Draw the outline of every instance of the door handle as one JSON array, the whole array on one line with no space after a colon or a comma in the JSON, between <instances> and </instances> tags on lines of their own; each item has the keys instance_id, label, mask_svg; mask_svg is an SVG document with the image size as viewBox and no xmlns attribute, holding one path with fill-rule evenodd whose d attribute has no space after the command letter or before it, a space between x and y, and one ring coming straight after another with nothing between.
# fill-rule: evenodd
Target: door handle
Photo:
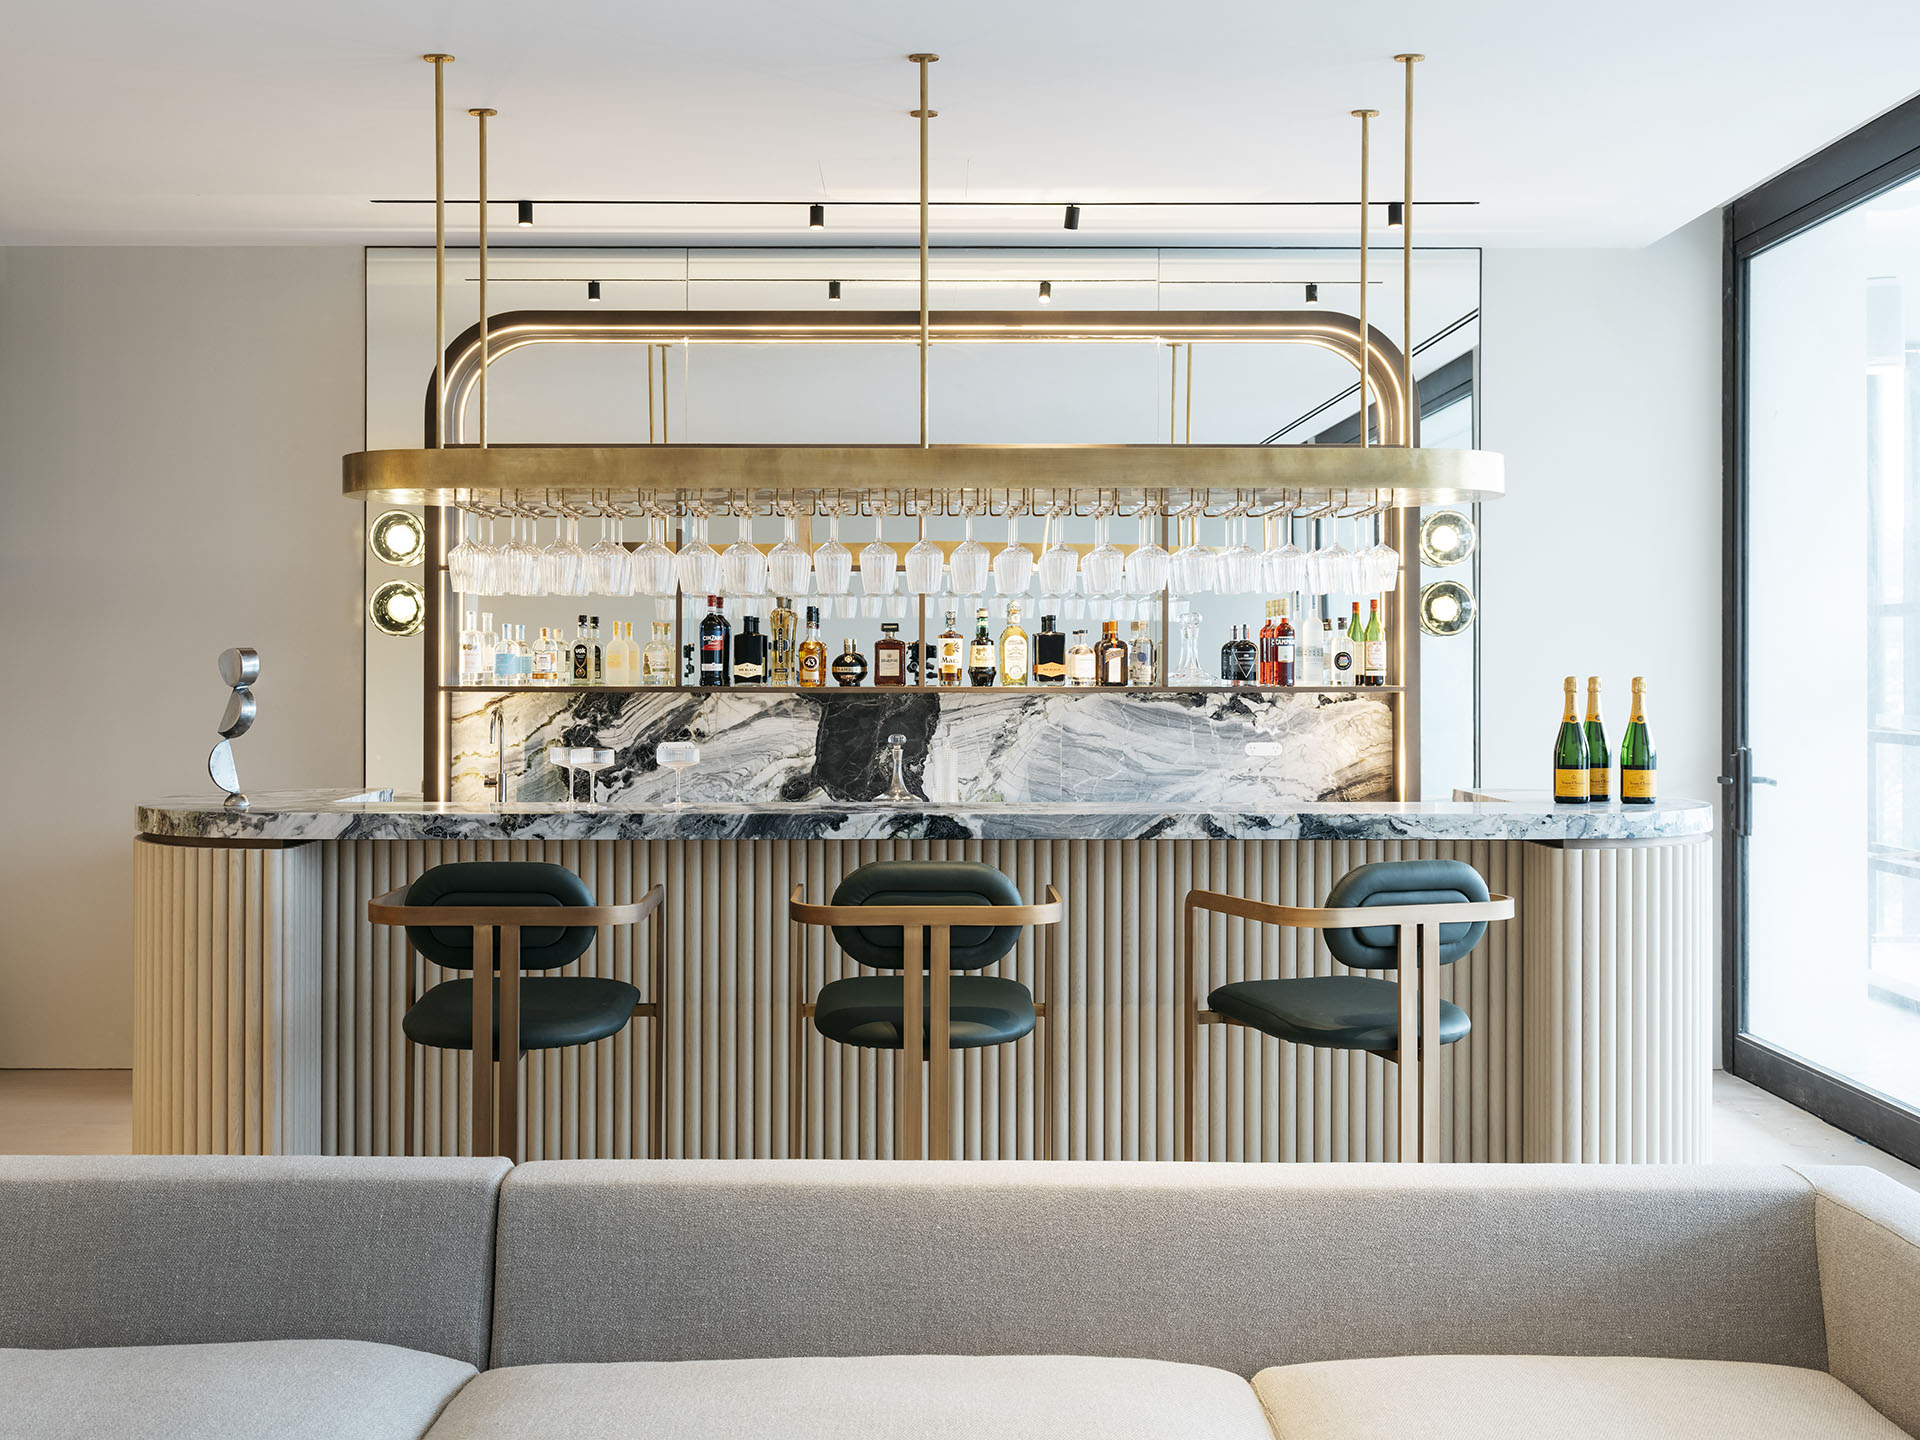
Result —
<instances>
[{"instance_id":1,"label":"door handle","mask_svg":"<svg viewBox=\"0 0 1920 1440\"><path fill-rule=\"evenodd\" d=\"M1730 788L1728 797L1731 829L1737 836L1748 837L1752 835L1752 798L1754 785L1777 786L1777 779L1753 775L1752 752L1747 746L1739 746L1731 757L1731 774L1716 776L1717 783Z\"/></svg>"}]
</instances>

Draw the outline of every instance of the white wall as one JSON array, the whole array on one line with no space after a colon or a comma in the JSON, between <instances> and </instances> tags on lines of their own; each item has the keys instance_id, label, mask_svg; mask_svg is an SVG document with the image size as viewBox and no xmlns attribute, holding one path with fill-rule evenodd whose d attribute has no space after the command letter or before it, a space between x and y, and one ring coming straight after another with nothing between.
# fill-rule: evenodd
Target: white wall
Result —
<instances>
[{"instance_id":1,"label":"white wall","mask_svg":"<svg viewBox=\"0 0 1920 1440\"><path fill-rule=\"evenodd\" d=\"M362 430L361 252L356 248L0 249L0 642L7 656L0 719L8 760L0 854L0 1067L122 1067L131 1063L131 841L136 801L210 790L204 763L224 701L213 659L227 645L253 644L263 656L256 729L235 744L242 783L258 789L353 783L361 771L361 507L339 499L340 455L360 447Z\"/></svg>"}]
</instances>

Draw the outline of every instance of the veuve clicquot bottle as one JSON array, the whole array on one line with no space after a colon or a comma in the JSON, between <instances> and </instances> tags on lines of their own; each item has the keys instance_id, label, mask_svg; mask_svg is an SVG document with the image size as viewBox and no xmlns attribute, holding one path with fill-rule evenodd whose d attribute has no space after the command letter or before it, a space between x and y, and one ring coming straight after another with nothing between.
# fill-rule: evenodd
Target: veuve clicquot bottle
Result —
<instances>
[{"instance_id":1,"label":"veuve clicquot bottle","mask_svg":"<svg viewBox=\"0 0 1920 1440\"><path fill-rule=\"evenodd\" d=\"M1589 754L1590 780L1590 799L1592 803L1605 804L1611 797L1611 758L1601 715L1601 680L1597 677L1589 677L1587 684L1587 701L1584 727Z\"/></svg>"},{"instance_id":2,"label":"veuve clicquot bottle","mask_svg":"<svg viewBox=\"0 0 1920 1440\"><path fill-rule=\"evenodd\" d=\"M1631 711L1619 752L1621 772L1621 803L1626 804L1653 804L1657 795L1657 760L1644 715L1644 677L1633 677Z\"/></svg>"},{"instance_id":3,"label":"veuve clicquot bottle","mask_svg":"<svg viewBox=\"0 0 1920 1440\"><path fill-rule=\"evenodd\" d=\"M1585 735L1576 713L1576 677L1566 676L1564 682L1564 709L1554 754L1554 797L1557 804L1586 804L1590 797L1590 779L1589 756Z\"/></svg>"}]
</instances>

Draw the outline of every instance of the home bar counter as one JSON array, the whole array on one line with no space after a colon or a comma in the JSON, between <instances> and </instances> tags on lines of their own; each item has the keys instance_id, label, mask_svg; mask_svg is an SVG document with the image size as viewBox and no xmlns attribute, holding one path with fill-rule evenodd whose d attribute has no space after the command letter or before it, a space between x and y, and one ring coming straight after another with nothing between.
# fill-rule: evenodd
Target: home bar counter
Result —
<instances>
[{"instance_id":1,"label":"home bar counter","mask_svg":"<svg viewBox=\"0 0 1920 1440\"><path fill-rule=\"evenodd\" d=\"M1044 1155L1046 1102L1035 1047L1051 1055L1054 1153L1071 1158L1171 1158L1178 1152L1181 900L1192 887L1310 906L1356 864L1433 855L1466 859L1517 912L1447 974L1447 996L1472 1017L1472 1035L1442 1052L1442 1159L1671 1162L1706 1159L1711 1015L1711 806L1678 799L1647 807L1556 807L1539 796L1448 802L1321 802L1252 811L1122 803L645 805L570 811L560 804L431 802L340 793L255 796L244 811L209 800L166 801L136 812L136 1151L391 1154L402 1149L406 1001L443 974L408 952L403 931L368 923L366 903L448 860L547 859L577 871L602 903L629 902L664 884L664 1153L674 1156L891 1155L894 1056L836 1045L794 1023L797 1004L852 967L824 935L789 925L785 900L797 884L817 903L856 865L879 858L974 858L1006 871L1030 901L1055 884L1067 904L1054 951L1030 930L1000 972L1037 986L1049 1009L1033 1039L955 1057L953 1153L964 1158ZM1200 1159L1389 1160L1396 1150L1394 1069L1375 1055L1298 1048L1235 1028L1209 1028L1200 1041ZM655 1028L635 1022L609 1041L527 1058L522 1153L526 1158L647 1155ZM1216 918L1201 947L1212 981L1335 972L1316 936ZM464 1144L465 1053L420 1051L412 1068L416 1150L452 1154ZM645 927L604 930L577 970L648 983ZM788 1081L797 1036L805 1069L799 1096Z\"/></svg>"}]
</instances>

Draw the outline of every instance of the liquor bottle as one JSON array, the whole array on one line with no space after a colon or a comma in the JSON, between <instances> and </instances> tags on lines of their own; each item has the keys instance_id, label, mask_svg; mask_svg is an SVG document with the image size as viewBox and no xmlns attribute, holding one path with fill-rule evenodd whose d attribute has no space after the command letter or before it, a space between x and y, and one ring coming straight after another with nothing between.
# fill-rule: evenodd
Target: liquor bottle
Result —
<instances>
[{"instance_id":1,"label":"liquor bottle","mask_svg":"<svg viewBox=\"0 0 1920 1440\"><path fill-rule=\"evenodd\" d=\"M516 683L531 684L531 648L527 640L527 630L524 624L516 625L515 654Z\"/></svg>"},{"instance_id":2,"label":"liquor bottle","mask_svg":"<svg viewBox=\"0 0 1920 1440\"><path fill-rule=\"evenodd\" d=\"M819 633L820 611L817 606L807 606L806 611L806 634L797 651L797 685L803 688L820 688L825 686L827 671L826 648Z\"/></svg>"},{"instance_id":3,"label":"liquor bottle","mask_svg":"<svg viewBox=\"0 0 1920 1440\"><path fill-rule=\"evenodd\" d=\"M935 670L937 683L942 686L957 686L963 683L965 676L965 640L957 628L957 612L950 610L946 612L946 628L936 639L937 660Z\"/></svg>"},{"instance_id":4,"label":"liquor bottle","mask_svg":"<svg viewBox=\"0 0 1920 1440\"><path fill-rule=\"evenodd\" d=\"M732 684L731 649L731 627L722 610L721 596L708 596L709 613L702 619L699 629L699 683L703 686L723 686Z\"/></svg>"},{"instance_id":5,"label":"liquor bottle","mask_svg":"<svg viewBox=\"0 0 1920 1440\"><path fill-rule=\"evenodd\" d=\"M984 606L977 610L975 635L969 648L968 667L969 682L974 686L992 686L998 673L997 647L989 634L988 611Z\"/></svg>"},{"instance_id":6,"label":"liquor bottle","mask_svg":"<svg viewBox=\"0 0 1920 1440\"><path fill-rule=\"evenodd\" d=\"M1632 693L1630 717L1622 739L1619 754L1621 776L1620 799L1622 804L1653 804L1657 797L1657 755L1650 738L1644 714L1645 681L1643 677L1633 677L1631 689Z\"/></svg>"},{"instance_id":7,"label":"liquor bottle","mask_svg":"<svg viewBox=\"0 0 1920 1440\"><path fill-rule=\"evenodd\" d=\"M1257 646L1251 637L1249 625L1240 628L1240 636L1233 646L1232 673L1229 684L1237 685L1255 684L1257 680Z\"/></svg>"},{"instance_id":8,"label":"liquor bottle","mask_svg":"<svg viewBox=\"0 0 1920 1440\"><path fill-rule=\"evenodd\" d=\"M478 614L473 611L466 611L460 637L459 660L459 683L463 685L484 685L488 672L488 659L484 652L484 640L478 624Z\"/></svg>"},{"instance_id":9,"label":"liquor bottle","mask_svg":"<svg viewBox=\"0 0 1920 1440\"><path fill-rule=\"evenodd\" d=\"M1288 615L1288 602L1283 599L1275 602L1278 608L1275 641L1276 677L1272 683L1284 687L1291 687L1299 683L1296 635Z\"/></svg>"},{"instance_id":10,"label":"liquor bottle","mask_svg":"<svg viewBox=\"0 0 1920 1440\"><path fill-rule=\"evenodd\" d=\"M1228 640L1221 646L1219 676L1222 684L1232 684L1234 672L1237 661L1237 653L1240 626L1231 626Z\"/></svg>"},{"instance_id":11,"label":"liquor bottle","mask_svg":"<svg viewBox=\"0 0 1920 1440\"><path fill-rule=\"evenodd\" d=\"M1564 711L1556 742L1554 764L1554 799L1557 804L1586 804L1590 798L1590 774L1589 757L1585 734L1576 715L1576 678L1568 675L1564 681Z\"/></svg>"},{"instance_id":12,"label":"liquor bottle","mask_svg":"<svg viewBox=\"0 0 1920 1440\"><path fill-rule=\"evenodd\" d=\"M1593 803L1607 803L1611 797L1611 759L1601 715L1601 680L1597 677L1589 677L1587 684L1587 702L1584 729L1589 753L1590 783L1589 796Z\"/></svg>"},{"instance_id":13,"label":"liquor bottle","mask_svg":"<svg viewBox=\"0 0 1920 1440\"><path fill-rule=\"evenodd\" d=\"M502 624L492 642L492 655L491 666L495 684L508 685L516 683L516 670L513 651L512 624Z\"/></svg>"},{"instance_id":14,"label":"liquor bottle","mask_svg":"<svg viewBox=\"0 0 1920 1440\"><path fill-rule=\"evenodd\" d=\"M1104 621L1101 639L1095 647L1096 684L1105 687L1122 687L1127 683L1128 663L1128 647L1118 636L1118 622L1110 619Z\"/></svg>"},{"instance_id":15,"label":"liquor bottle","mask_svg":"<svg viewBox=\"0 0 1920 1440\"><path fill-rule=\"evenodd\" d=\"M1042 616L1042 628L1033 638L1033 679L1037 684L1058 685L1065 683L1067 676L1067 636L1055 628L1056 616L1048 614Z\"/></svg>"},{"instance_id":16,"label":"liquor bottle","mask_svg":"<svg viewBox=\"0 0 1920 1440\"><path fill-rule=\"evenodd\" d=\"M796 643L797 617L789 598L777 596L769 617L770 645L768 682L773 685L790 686L796 684Z\"/></svg>"},{"instance_id":17,"label":"liquor bottle","mask_svg":"<svg viewBox=\"0 0 1920 1440\"><path fill-rule=\"evenodd\" d=\"M1363 666L1364 672L1364 683L1370 686L1378 687L1386 685L1386 653L1385 634L1378 598L1371 601L1371 612L1364 636Z\"/></svg>"},{"instance_id":18,"label":"liquor bottle","mask_svg":"<svg viewBox=\"0 0 1920 1440\"><path fill-rule=\"evenodd\" d=\"M1355 602L1352 621L1347 627L1335 631L1332 658L1332 684L1338 688L1358 684L1357 664L1363 639L1358 630L1358 606Z\"/></svg>"},{"instance_id":19,"label":"liquor bottle","mask_svg":"<svg viewBox=\"0 0 1920 1440\"><path fill-rule=\"evenodd\" d=\"M616 620L611 623L611 635L605 647L605 660L606 682L609 686L629 687L634 683L629 657L628 643L622 635L622 623Z\"/></svg>"},{"instance_id":20,"label":"liquor bottle","mask_svg":"<svg viewBox=\"0 0 1920 1440\"><path fill-rule=\"evenodd\" d=\"M1097 668L1094 652L1086 642L1086 631L1077 630L1072 633L1073 642L1066 655L1067 678L1066 683L1072 687L1090 687L1096 684Z\"/></svg>"},{"instance_id":21,"label":"liquor bottle","mask_svg":"<svg viewBox=\"0 0 1920 1440\"><path fill-rule=\"evenodd\" d=\"M899 686L906 685L907 645L899 639L899 623L889 621L882 624L882 638L876 643L873 669L875 686Z\"/></svg>"},{"instance_id":22,"label":"liquor bottle","mask_svg":"<svg viewBox=\"0 0 1920 1440\"><path fill-rule=\"evenodd\" d=\"M556 684L561 678L560 642L555 632L548 627L540 627L538 643L534 646L531 657L531 680L538 684Z\"/></svg>"},{"instance_id":23,"label":"liquor bottle","mask_svg":"<svg viewBox=\"0 0 1920 1440\"><path fill-rule=\"evenodd\" d=\"M1297 660L1297 684L1306 687L1320 687L1326 684L1327 656L1322 622L1312 613L1313 603L1309 598L1300 621L1296 626Z\"/></svg>"},{"instance_id":24,"label":"liquor bottle","mask_svg":"<svg viewBox=\"0 0 1920 1440\"><path fill-rule=\"evenodd\" d=\"M600 620L598 616L590 616L587 631L591 669L590 683L594 685L606 685L604 644L600 632Z\"/></svg>"},{"instance_id":25,"label":"liquor bottle","mask_svg":"<svg viewBox=\"0 0 1920 1440\"><path fill-rule=\"evenodd\" d=\"M1029 679L1029 636L1020 623L1020 606L1016 603L1008 605L1008 620L999 640L999 678L1002 685L1018 687L1027 686Z\"/></svg>"},{"instance_id":26,"label":"liquor bottle","mask_svg":"<svg viewBox=\"0 0 1920 1440\"><path fill-rule=\"evenodd\" d=\"M651 639L643 650L639 684L649 687L662 687L671 684L672 664L671 622L654 621L651 626Z\"/></svg>"},{"instance_id":27,"label":"liquor bottle","mask_svg":"<svg viewBox=\"0 0 1920 1440\"><path fill-rule=\"evenodd\" d=\"M592 684L592 651L587 636L587 615L577 615L576 632L571 650L570 676L572 684L582 686Z\"/></svg>"},{"instance_id":28,"label":"liquor bottle","mask_svg":"<svg viewBox=\"0 0 1920 1440\"><path fill-rule=\"evenodd\" d=\"M1323 617L1320 622L1319 637L1317 644L1317 665L1308 672L1315 678L1311 682L1316 686L1331 687L1336 683L1333 674L1333 665L1336 640L1331 619Z\"/></svg>"},{"instance_id":29,"label":"liquor bottle","mask_svg":"<svg viewBox=\"0 0 1920 1440\"><path fill-rule=\"evenodd\" d=\"M849 637L844 640L842 653L834 658L831 669L835 681L843 687L859 686L864 680L868 670L867 660L857 651L855 639Z\"/></svg>"},{"instance_id":30,"label":"liquor bottle","mask_svg":"<svg viewBox=\"0 0 1920 1440\"><path fill-rule=\"evenodd\" d=\"M759 631L759 616L748 614L743 616L741 629L732 641L732 683L759 685L766 683L770 646L769 637Z\"/></svg>"},{"instance_id":31,"label":"liquor bottle","mask_svg":"<svg viewBox=\"0 0 1920 1440\"><path fill-rule=\"evenodd\" d=\"M1128 648L1128 684L1132 686L1154 686L1157 682L1157 650L1148 630L1148 622L1136 619L1131 625L1131 636Z\"/></svg>"},{"instance_id":32,"label":"liquor bottle","mask_svg":"<svg viewBox=\"0 0 1920 1440\"><path fill-rule=\"evenodd\" d=\"M1275 619L1277 602L1271 600L1266 603L1265 620L1257 638L1256 679L1260 685L1273 685L1278 683L1277 629Z\"/></svg>"}]
</instances>

